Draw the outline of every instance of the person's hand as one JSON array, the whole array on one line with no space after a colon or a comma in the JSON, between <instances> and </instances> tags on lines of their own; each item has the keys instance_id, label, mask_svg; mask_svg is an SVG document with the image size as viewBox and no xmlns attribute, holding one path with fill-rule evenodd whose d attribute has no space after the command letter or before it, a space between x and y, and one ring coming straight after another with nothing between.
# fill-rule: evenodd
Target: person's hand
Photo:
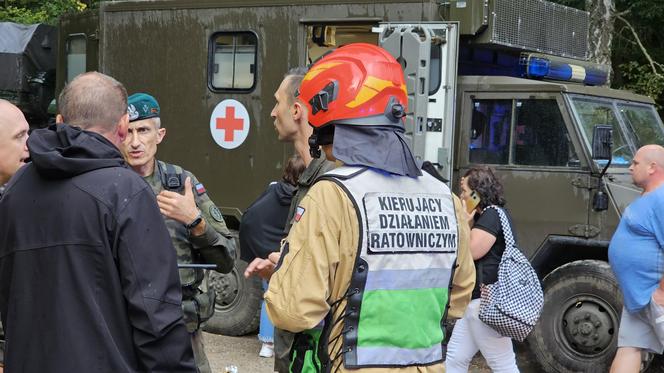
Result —
<instances>
[{"instance_id":1,"label":"person's hand","mask_svg":"<svg viewBox=\"0 0 664 373\"><path fill-rule=\"evenodd\" d=\"M653 301L659 305L664 307L664 288L663 290L660 284L655 290L652 295Z\"/></svg>"},{"instance_id":2,"label":"person's hand","mask_svg":"<svg viewBox=\"0 0 664 373\"><path fill-rule=\"evenodd\" d=\"M159 193L157 200L161 213L167 217L175 220L185 225L191 223L199 215L199 210L195 202L192 190L191 177L186 177L184 185L184 195L179 193L165 190Z\"/></svg>"},{"instance_id":3,"label":"person's hand","mask_svg":"<svg viewBox=\"0 0 664 373\"><path fill-rule=\"evenodd\" d=\"M245 278L248 278L252 276L257 275L265 280L269 280L274 271L276 264L269 259L256 258L248 265L244 273Z\"/></svg>"},{"instance_id":4,"label":"person's hand","mask_svg":"<svg viewBox=\"0 0 664 373\"><path fill-rule=\"evenodd\" d=\"M277 265L281 257L281 252L273 252L268 255L268 258L271 262L275 264L275 266Z\"/></svg>"},{"instance_id":5,"label":"person's hand","mask_svg":"<svg viewBox=\"0 0 664 373\"><path fill-rule=\"evenodd\" d=\"M461 217L468 225L472 227L474 221L474 217L477 211L475 209L470 213L468 213L465 199L461 199L461 203L462 207Z\"/></svg>"}]
</instances>

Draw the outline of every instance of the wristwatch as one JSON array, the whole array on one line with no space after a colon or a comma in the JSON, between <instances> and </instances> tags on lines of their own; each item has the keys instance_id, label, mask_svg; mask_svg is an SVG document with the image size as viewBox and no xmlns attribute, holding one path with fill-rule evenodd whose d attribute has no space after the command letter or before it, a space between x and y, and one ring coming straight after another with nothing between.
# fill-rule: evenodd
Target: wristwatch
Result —
<instances>
[{"instance_id":1,"label":"wristwatch","mask_svg":"<svg viewBox=\"0 0 664 373\"><path fill-rule=\"evenodd\" d=\"M199 210L199 212L195 219L190 223L185 225L185 227L189 230L193 229L194 228L199 225L202 221L203 219L202 214Z\"/></svg>"}]
</instances>

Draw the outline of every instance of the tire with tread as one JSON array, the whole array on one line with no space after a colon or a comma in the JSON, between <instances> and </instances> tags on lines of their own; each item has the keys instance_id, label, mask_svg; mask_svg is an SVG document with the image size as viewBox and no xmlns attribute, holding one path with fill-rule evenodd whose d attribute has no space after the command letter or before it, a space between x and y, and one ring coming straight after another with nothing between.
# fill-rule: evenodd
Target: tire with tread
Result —
<instances>
[{"instance_id":1,"label":"tire with tread","mask_svg":"<svg viewBox=\"0 0 664 373\"><path fill-rule=\"evenodd\" d=\"M234 269L229 274L221 274L215 271L210 271L210 286L216 291L217 295L214 316L205 323L204 330L211 333L232 336L239 336L248 334L257 330L260 320L260 311L263 292L261 280L256 277L246 279L243 274L248 264L240 259L239 241L237 237L237 232L232 232L236 243L236 259Z\"/></svg>"},{"instance_id":2,"label":"tire with tread","mask_svg":"<svg viewBox=\"0 0 664 373\"><path fill-rule=\"evenodd\" d=\"M583 260L568 263L556 269L545 277L542 283L544 291L544 306L539 322L527 340L531 349L546 372L607 372L615 354L617 346L618 328L622 306L622 296L612 270L607 262L596 260Z\"/></svg>"}]
</instances>

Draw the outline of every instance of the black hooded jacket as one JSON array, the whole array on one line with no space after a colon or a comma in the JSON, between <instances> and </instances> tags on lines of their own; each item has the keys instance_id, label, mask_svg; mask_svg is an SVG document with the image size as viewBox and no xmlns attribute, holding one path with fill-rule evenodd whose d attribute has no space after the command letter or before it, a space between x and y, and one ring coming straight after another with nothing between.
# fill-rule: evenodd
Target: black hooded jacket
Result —
<instances>
[{"instance_id":1,"label":"black hooded jacket","mask_svg":"<svg viewBox=\"0 0 664 373\"><path fill-rule=\"evenodd\" d=\"M285 236L284 230L288 216L291 201L296 190L296 187L283 181L280 181L269 185L267 190L252 203L243 214L239 232L239 236L242 260L250 262L257 257L265 259L271 253L280 250L280 242Z\"/></svg>"},{"instance_id":2,"label":"black hooded jacket","mask_svg":"<svg viewBox=\"0 0 664 373\"><path fill-rule=\"evenodd\" d=\"M6 372L110 372L155 371L174 372L195 371L189 335L182 322L181 297L175 252L152 191L139 175L127 168L118 149L103 136L65 125L55 125L45 129L34 131L27 141L32 162L21 168L9 183L0 203L0 307L6 337L5 366Z\"/></svg>"}]
</instances>

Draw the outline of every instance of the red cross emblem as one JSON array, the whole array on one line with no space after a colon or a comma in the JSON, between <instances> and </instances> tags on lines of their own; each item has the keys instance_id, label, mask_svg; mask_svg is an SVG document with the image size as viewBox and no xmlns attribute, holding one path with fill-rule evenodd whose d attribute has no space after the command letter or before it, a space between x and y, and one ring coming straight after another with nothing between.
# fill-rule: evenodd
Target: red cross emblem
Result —
<instances>
[{"instance_id":1,"label":"red cross emblem","mask_svg":"<svg viewBox=\"0 0 664 373\"><path fill-rule=\"evenodd\" d=\"M245 106L239 101L232 99L226 99L216 105L210 117L209 127L210 133L216 144L225 149L234 149L242 145L247 138L251 127L251 122L249 114Z\"/></svg>"},{"instance_id":2,"label":"red cross emblem","mask_svg":"<svg viewBox=\"0 0 664 373\"><path fill-rule=\"evenodd\" d=\"M244 124L244 120L241 118L235 118L235 107L231 106L227 106L225 109L225 118L216 118L216 129L224 129L224 141L230 142L234 141L234 131L238 131L243 129Z\"/></svg>"}]
</instances>

